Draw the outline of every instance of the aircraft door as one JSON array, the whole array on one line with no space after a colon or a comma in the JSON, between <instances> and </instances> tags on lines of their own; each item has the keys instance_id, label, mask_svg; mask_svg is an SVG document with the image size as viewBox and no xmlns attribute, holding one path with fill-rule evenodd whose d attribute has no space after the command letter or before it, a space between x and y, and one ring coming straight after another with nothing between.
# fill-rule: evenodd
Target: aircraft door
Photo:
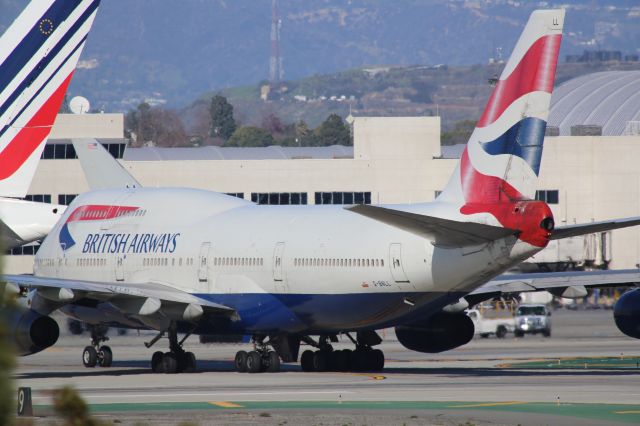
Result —
<instances>
[{"instance_id":1,"label":"aircraft door","mask_svg":"<svg viewBox=\"0 0 640 426\"><path fill-rule=\"evenodd\" d=\"M396 283L408 283L409 281L408 277L407 277L402 263L401 248L401 244L397 243L390 244L389 265L390 269L393 277Z\"/></svg>"},{"instance_id":2,"label":"aircraft door","mask_svg":"<svg viewBox=\"0 0 640 426\"><path fill-rule=\"evenodd\" d=\"M198 281L203 282L207 282L209 273L208 272L209 268L208 267L208 259L211 246L211 242L203 242L201 245L199 256Z\"/></svg>"},{"instance_id":3,"label":"aircraft door","mask_svg":"<svg viewBox=\"0 0 640 426\"><path fill-rule=\"evenodd\" d=\"M124 281L124 256L122 255L117 255L116 257L115 272L116 277L116 281Z\"/></svg>"},{"instance_id":4,"label":"aircraft door","mask_svg":"<svg viewBox=\"0 0 640 426\"><path fill-rule=\"evenodd\" d=\"M283 269L283 255L285 246L285 242L278 242L275 247L274 251L273 260L273 277L275 285L276 290L285 291L286 289L286 284L284 280Z\"/></svg>"}]
</instances>

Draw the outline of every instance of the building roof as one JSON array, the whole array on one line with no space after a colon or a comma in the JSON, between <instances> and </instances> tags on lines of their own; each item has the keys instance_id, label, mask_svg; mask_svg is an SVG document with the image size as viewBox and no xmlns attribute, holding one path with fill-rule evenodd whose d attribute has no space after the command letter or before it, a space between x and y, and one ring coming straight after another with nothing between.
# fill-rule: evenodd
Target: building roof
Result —
<instances>
[{"instance_id":1,"label":"building roof","mask_svg":"<svg viewBox=\"0 0 640 426\"><path fill-rule=\"evenodd\" d=\"M353 158L353 147L347 146L334 145L326 147L290 147L274 146L251 148L240 148L211 146L187 148L169 148L153 147L127 148L124 155L124 160L129 161L206 160L259 160L282 159L320 159Z\"/></svg>"},{"instance_id":2,"label":"building roof","mask_svg":"<svg viewBox=\"0 0 640 426\"><path fill-rule=\"evenodd\" d=\"M571 134L571 126L578 125L597 125L602 127L602 134L609 136L619 136L624 134L629 121L640 121L640 71L611 71L589 74L572 79L560 85L554 90L548 124L559 127L562 136Z\"/></svg>"}]
</instances>

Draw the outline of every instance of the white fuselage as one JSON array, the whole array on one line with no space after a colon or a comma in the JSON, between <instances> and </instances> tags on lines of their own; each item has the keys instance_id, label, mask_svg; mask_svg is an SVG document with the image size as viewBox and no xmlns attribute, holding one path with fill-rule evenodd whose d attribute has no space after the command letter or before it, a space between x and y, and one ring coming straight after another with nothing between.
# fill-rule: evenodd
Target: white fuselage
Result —
<instances>
[{"instance_id":1,"label":"white fuselage","mask_svg":"<svg viewBox=\"0 0 640 426\"><path fill-rule=\"evenodd\" d=\"M105 282L124 286L128 283L161 283L233 307L246 320L241 330L338 330L377 327L431 312L455 301L502 271L534 253L537 249L512 237L467 249L438 247L425 238L352 212L341 206L261 206L221 194L197 190L168 188L97 191L78 196L44 242L36 257L34 272L37 276ZM441 215L445 209L439 202L405 206L420 214ZM98 206L98 213L87 213L83 220L68 220L83 206ZM111 206L129 207L131 211L105 219ZM67 241L59 234L68 232L72 239Z\"/></svg>"},{"instance_id":2,"label":"white fuselage","mask_svg":"<svg viewBox=\"0 0 640 426\"><path fill-rule=\"evenodd\" d=\"M44 239L64 213L67 206L21 200L17 199L0 197L0 219L8 229L5 232L2 237L2 247L8 249L30 243L31 242Z\"/></svg>"}]
</instances>

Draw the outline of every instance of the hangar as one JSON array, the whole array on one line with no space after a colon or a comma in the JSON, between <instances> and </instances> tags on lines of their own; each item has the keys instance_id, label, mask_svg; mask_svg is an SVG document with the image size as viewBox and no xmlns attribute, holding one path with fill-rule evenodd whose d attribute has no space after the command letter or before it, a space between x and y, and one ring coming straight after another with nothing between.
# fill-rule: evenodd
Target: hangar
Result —
<instances>
[{"instance_id":1,"label":"hangar","mask_svg":"<svg viewBox=\"0 0 640 426\"><path fill-rule=\"evenodd\" d=\"M94 137L106 146L142 185L194 187L222 192L264 204L291 204L412 203L432 200L445 185L461 154L461 146L440 146L440 117L353 117L353 146L238 148L203 147L193 148L126 148L122 114L96 114L92 115L59 115L29 191L31 200L68 204L74 196L89 189L70 142L71 138ZM616 74L598 73L568 81L557 88L552 103L549 134L546 138L537 196L550 204L558 224L569 224L640 215L640 132L633 132L633 124L640 114L640 91L629 88L640 80L640 71ZM640 264L640 228L631 228L604 235L567 242L566 248L554 244L540 255L540 259L557 258L565 260L578 257L596 264L608 264L612 268L635 268ZM4 259L7 273L31 272L34 247L16 249ZM597 109L600 104L620 97L606 95L588 87L603 78L616 82L607 86L617 94L632 92L618 108ZM585 124L600 126L601 132L591 136L572 135L571 128ZM575 114L576 110L593 112L593 114Z\"/></svg>"}]
</instances>

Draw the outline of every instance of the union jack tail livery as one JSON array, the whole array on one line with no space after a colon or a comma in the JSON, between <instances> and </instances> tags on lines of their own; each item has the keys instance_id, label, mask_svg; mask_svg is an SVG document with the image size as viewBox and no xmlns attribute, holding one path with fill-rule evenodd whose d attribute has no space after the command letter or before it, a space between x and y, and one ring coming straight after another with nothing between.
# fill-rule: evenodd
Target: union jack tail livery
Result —
<instances>
[{"instance_id":1,"label":"union jack tail livery","mask_svg":"<svg viewBox=\"0 0 640 426\"><path fill-rule=\"evenodd\" d=\"M33 0L0 38L0 196L21 197L25 195L35 172L38 161L64 97L97 11L100 0Z\"/></svg>"}]
</instances>

